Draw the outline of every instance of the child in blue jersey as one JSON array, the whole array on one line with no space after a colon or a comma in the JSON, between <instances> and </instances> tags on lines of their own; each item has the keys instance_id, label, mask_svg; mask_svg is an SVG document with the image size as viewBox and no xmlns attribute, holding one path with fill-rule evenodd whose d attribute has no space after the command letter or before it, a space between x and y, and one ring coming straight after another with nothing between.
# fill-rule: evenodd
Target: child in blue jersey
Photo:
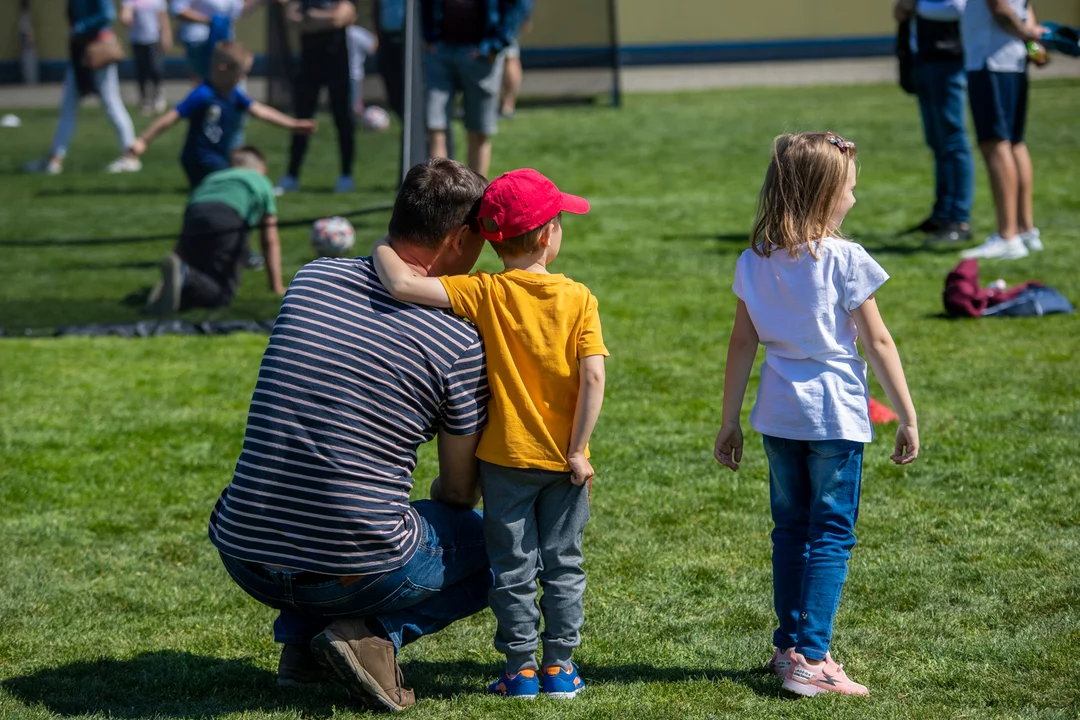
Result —
<instances>
[{"instance_id":1,"label":"child in blue jersey","mask_svg":"<svg viewBox=\"0 0 1080 720\"><path fill-rule=\"evenodd\" d=\"M242 127L244 112L250 112L254 117L296 133L310 134L316 131L315 120L299 120L279 112L271 107L250 99L238 86L246 76L252 60L251 52L237 41L223 41L214 48L210 80L196 88L176 107L163 115L136 139L130 150L137 156L143 154L152 140L183 118L189 120L189 129L181 155L181 163L192 187L196 187L207 174L230 167L230 152Z\"/></svg>"}]
</instances>

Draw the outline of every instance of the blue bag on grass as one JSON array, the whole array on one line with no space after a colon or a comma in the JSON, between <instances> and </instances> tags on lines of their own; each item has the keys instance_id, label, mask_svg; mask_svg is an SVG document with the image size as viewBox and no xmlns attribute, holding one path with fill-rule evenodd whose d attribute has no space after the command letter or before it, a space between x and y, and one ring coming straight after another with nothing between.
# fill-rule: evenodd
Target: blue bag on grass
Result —
<instances>
[{"instance_id":1,"label":"blue bag on grass","mask_svg":"<svg viewBox=\"0 0 1080 720\"><path fill-rule=\"evenodd\" d=\"M1058 313L1071 314L1074 308L1063 295L1052 287L1043 286L1028 288L1014 298L987 308L983 312L983 316L996 315L1006 317L1030 317Z\"/></svg>"}]
</instances>

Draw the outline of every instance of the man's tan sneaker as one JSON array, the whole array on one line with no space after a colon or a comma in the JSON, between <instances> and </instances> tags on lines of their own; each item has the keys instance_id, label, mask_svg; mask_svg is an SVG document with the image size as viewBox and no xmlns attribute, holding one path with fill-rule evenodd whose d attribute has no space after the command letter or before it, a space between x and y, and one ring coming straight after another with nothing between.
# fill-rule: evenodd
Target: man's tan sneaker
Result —
<instances>
[{"instance_id":1,"label":"man's tan sneaker","mask_svg":"<svg viewBox=\"0 0 1080 720\"><path fill-rule=\"evenodd\" d=\"M277 685L281 687L298 687L315 684L322 683L330 679L317 660L309 645L303 644L284 644L279 661L277 679Z\"/></svg>"},{"instance_id":2,"label":"man's tan sneaker","mask_svg":"<svg viewBox=\"0 0 1080 720\"><path fill-rule=\"evenodd\" d=\"M396 660L394 645L390 641L374 636L367 628L363 619L337 620L311 641L311 648L320 664L354 696L373 706L399 712L415 704L415 697L412 690L403 687L403 675Z\"/></svg>"}]
</instances>

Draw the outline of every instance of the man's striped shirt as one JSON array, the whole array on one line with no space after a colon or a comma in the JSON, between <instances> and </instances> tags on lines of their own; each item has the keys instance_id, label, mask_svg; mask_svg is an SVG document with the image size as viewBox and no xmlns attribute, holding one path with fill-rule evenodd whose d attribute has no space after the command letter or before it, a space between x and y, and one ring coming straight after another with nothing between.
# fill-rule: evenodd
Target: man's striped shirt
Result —
<instances>
[{"instance_id":1,"label":"man's striped shirt","mask_svg":"<svg viewBox=\"0 0 1080 720\"><path fill-rule=\"evenodd\" d=\"M334 575L348 575L390 571L404 565L419 544L419 518L409 504L418 445L430 441L440 427L454 435L478 433L486 424L489 394L482 345L474 327L445 311L397 302L381 286L370 258L318 260L303 267L290 284L264 355L250 408L243 447L230 485L223 492L210 518L209 538L221 552L248 561Z\"/></svg>"}]
</instances>

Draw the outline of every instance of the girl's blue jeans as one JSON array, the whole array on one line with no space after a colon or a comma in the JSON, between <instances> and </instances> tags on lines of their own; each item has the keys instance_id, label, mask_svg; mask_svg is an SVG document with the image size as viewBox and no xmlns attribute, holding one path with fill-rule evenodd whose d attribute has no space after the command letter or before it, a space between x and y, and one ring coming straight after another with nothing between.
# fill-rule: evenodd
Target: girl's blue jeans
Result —
<instances>
[{"instance_id":1,"label":"girl's blue jeans","mask_svg":"<svg viewBox=\"0 0 1080 720\"><path fill-rule=\"evenodd\" d=\"M846 440L802 441L766 436L762 438L769 463L771 508L774 523L772 556L775 609L779 623L772 642L780 649L795 647L796 651L811 660L823 660L829 649L834 618L847 572L847 562L855 542L854 527L857 519L860 494L863 444Z\"/></svg>"}]
</instances>

